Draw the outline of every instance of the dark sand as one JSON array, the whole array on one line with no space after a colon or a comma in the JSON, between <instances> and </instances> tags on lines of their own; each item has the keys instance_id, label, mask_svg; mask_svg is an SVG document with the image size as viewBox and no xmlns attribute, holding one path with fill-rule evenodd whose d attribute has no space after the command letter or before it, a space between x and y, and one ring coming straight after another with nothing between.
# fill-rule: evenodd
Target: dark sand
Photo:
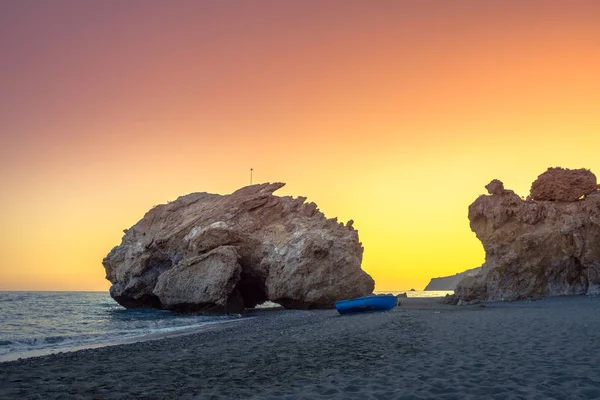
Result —
<instances>
[{"instance_id":1,"label":"dark sand","mask_svg":"<svg viewBox=\"0 0 600 400\"><path fill-rule=\"evenodd\" d=\"M571 297L544 300L459 307L440 304L434 299L402 299L402 306L392 311L340 317L334 310L310 311L261 310L249 314L256 317L193 334L146 342L101 348L0 363L0 398L15 399L177 399L207 398L224 399L340 398L376 399L600 399L600 298Z\"/></svg>"}]
</instances>

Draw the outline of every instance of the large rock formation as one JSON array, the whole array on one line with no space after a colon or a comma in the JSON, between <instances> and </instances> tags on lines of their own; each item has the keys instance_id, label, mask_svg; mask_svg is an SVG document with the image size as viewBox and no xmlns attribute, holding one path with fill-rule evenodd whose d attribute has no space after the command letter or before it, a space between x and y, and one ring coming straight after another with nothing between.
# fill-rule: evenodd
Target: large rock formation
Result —
<instances>
[{"instance_id":1,"label":"large rock formation","mask_svg":"<svg viewBox=\"0 0 600 400\"><path fill-rule=\"evenodd\" d=\"M424 291L446 291L455 290L456 287L459 281L468 276L472 276L479 273L480 267L470 269L454 275L444 277L432 278L428 284L424 289Z\"/></svg>"},{"instance_id":2,"label":"large rock formation","mask_svg":"<svg viewBox=\"0 0 600 400\"><path fill-rule=\"evenodd\" d=\"M512 191L504 189L500 181L492 181L487 187L490 195L481 195L469 208L470 226L482 243L486 253L486 259L479 274L461 279L455 291L456 299L464 301L482 301L511 300L563 295L586 294L600 294L600 193L597 189L595 176L588 170L549 169L532 184L531 196L524 201ZM548 199L537 201L531 199Z\"/></svg>"},{"instance_id":3,"label":"large rock formation","mask_svg":"<svg viewBox=\"0 0 600 400\"><path fill-rule=\"evenodd\" d=\"M361 269L363 248L350 220L346 226L335 219L326 219L314 203L305 203L305 198L280 197L272 195L284 183L273 183L245 187L229 195L195 193L183 196L168 204L154 207L136 224L125 232L122 243L111 251L103 261L107 279L112 283L110 294L120 304L128 308L152 307L184 311L215 312L239 312L268 300L290 308L329 308L338 300L371 294L374 287L373 279Z\"/></svg>"}]
</instances>

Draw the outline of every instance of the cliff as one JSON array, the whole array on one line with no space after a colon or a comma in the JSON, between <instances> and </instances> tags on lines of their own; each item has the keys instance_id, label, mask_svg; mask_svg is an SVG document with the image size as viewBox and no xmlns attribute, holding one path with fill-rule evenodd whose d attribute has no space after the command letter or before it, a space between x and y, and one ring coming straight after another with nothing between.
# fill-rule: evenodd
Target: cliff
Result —
<instances>
[{"instance_id":1,"label":"cliff","mask_svg":"<svg viewBox=\"0 0 600 400\"><path fill-rule=\"evenodd\" d=\"M470 269L454 275L444 277L432 278L424 290L427 291L446 291L455 290L456 287L459 281L465 277L474 275L478 273L482 268L478 267L476 268Z\"/></svg>"}]
</instances>

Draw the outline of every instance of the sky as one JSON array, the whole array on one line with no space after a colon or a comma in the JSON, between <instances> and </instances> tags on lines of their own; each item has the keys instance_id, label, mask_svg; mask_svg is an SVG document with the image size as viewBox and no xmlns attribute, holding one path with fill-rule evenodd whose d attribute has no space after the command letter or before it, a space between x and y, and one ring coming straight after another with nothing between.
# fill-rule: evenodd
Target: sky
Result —
<instances>
[{"instance_id":1,"label":"sky","mask_svg":"<svg viewBox=\"0 0 600 400\"><path fill-rule=\"evenodd\" d=\"M230 193L249 183L249 168L253 168L253 182L286 182L277 195L307 196L329 217L353 221L364 247L363 269L374 278L377 291L423 289L431 277L450 275L481 265L486 254L468 224L468 206L485 191L484 186L495 177L524 197L534 179L549 167L587 168L600 175L600 1L365 0L241 1L74 0L68 1L2 0L0 6L0 290L108 290L101 259L122 240L123 230L138 222L151 207L192 192Z\"/></svg>"}]
</instances>

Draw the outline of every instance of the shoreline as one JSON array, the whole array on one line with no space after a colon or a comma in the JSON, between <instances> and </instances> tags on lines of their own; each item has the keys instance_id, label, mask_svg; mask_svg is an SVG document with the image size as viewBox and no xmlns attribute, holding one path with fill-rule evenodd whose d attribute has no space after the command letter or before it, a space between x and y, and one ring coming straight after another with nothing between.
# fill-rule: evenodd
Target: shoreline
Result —
<instances>
[{"instance_id":1,"label":"shoreline","mask_svg":"<svg viewBox=\"0 0 600 400\"><path fill-rule=\"evenodd\" d=\"M25 359L34 358L63 353L68 353L105 347L124 345L188 335L202 332L209 329L213 329L217 330L221 328L220 324L226 324L236 322L240 323L246 320L254 318L268 312L280 312L285 311L285 307L277 306L271 307L259 307L248 310L238 319L211 322L207 322L203 325L198 327L184 328L167 332L148 333L140 336L119 338L103 342L44 349L40 349L9 353L0 355L0 364L21 359ZM452 305L446 305L441 303L442 297L409 297L400 299L403 309L430 309L434 308L447 309L452 309Z\"/></svg>"},{"instance_id":2,"label":"shoreline","mask_svg":"<svg viewBox=\"0 0 600 400\"><path fill-rule=\"evenodd\" d=\"M138 336L131 337L117 338L101 342L52 348L29 350L21 352L14 352L0 355L0 364L21 359L35 358L55 354L66 353L112 346L118 346L173 337L198 333L210 329L220 329L220 325L236 322L241 322L248 319L254 318L268 312L278 312L285 311L285 308L278 306L270 306L268 307L258 307L254 309L249 309L238 319L211 322L207 322L200 326L186 328L165 332L149 333ZM454 306L445 307L447 306L440 303L443 297L409 297L407 298L401 298L402 307L406 309L428 309L438 306L444 309L450 309Z\"/></svg>"},{"instance_id":3,"label":"shoreline","mask_svg":"<svg viewBox=\"0 0 600 400\"><path fill-rule=\"evenodd\" d=\"M199 399L254 398L258 399L297 398L379 398L383 399L444 398L559 398L578 399L600 397L600 354L594 350L600 342L600 298L578 296L508 303L504 302L460 307L439 303L437 299L401 299L402 305L388 312L339 316L335 310L257 310L247 313L252 318L237 320L238 324L219 324L216 328L179 336L0 363L0 398L156 399L167 398Z\"/></svg>"},{"instance_id":4,"label":"shoreline","mask_svg":"<svg viewBox=\"0 0 600 400\"><path fill-rule=\"evenodd\" d=\"M0 364L21 359L27 359L47 356L49 355L65 353L71 353L83 350L88 350L106 347L124 345L156 340L165 339L172 337L183 336L197 333L212 329L219 329L219 325L240 322L244 320L253 318L255 317L243 317L236 319L211 322L207 322L200 326L184 328L166 332L147 333L139 336L119 338L104 342L92 343L84 345L78 345L55 348L31 350L20 352L16 352L0 355Z\"/></svg>"}]
</instances>

